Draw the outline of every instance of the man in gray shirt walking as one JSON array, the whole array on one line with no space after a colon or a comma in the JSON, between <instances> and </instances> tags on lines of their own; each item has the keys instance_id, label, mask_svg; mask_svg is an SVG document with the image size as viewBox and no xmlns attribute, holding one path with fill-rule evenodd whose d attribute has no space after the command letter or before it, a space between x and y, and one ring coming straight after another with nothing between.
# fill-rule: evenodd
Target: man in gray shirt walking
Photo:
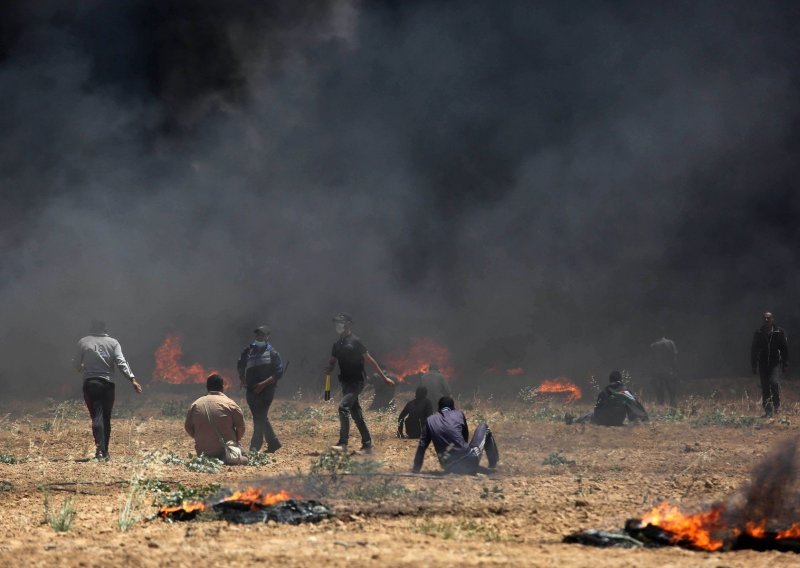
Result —
<instances>
[{"instance_id":1,"label":"man in gray shirt walking","mask_svg":"<svg viewBox=\"0 0 800 568\"><path fill-rule=\"evenodd\" d=\"M143 391L123 355L119 342L108 335L105 323L100 321L93 321L88 336L82 338L78 343L78 352L74 360L76 370L82 373L84 398L92 421L92 430L96 446L95 458L99 460L109 460L108 448L111 430L111 415L115 398L115 385L112 379L115 367L128 378L137 394Z\"/></svg>"}]
</instances>

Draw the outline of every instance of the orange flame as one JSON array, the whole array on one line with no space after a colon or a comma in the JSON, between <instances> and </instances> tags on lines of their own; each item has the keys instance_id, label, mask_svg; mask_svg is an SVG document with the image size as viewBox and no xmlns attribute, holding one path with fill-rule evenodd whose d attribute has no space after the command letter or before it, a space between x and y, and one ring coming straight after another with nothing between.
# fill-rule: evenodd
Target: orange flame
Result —
<instances>
[{"instance_id":1,"label":"orange flame","mask_svg":"<svg viewBox=\"0 0 800 568\"><path fill-rule=\"evenodd\" d=\"M284 490L274 493L265 493L259 488L252 487L242 490L238 490L220 500L216 503L235 502L240 504L249 505L251 510L255 510L260 507L271 506L276 504L294 498L291 494ZM207 510L210 506L209 504L200 502L184 502L176 506L167 506L160 508L157 516L161 518L168 518L172 515L179 512L186 513L198 512Z\"/></svg>"},{"instance_id":2,"label":"orange flame","mask_svg":"<svg viewBox=\"0 0 800 568\"><path fill-rule=\"evenodd\" d=\"M566 377L557 377L557 378L545 380L540 386L535 389L537 394L548 393L566 393L568 402L580 399L582 395L582 391L578 386L574 384Z\"/></svg>"},{"instance_id":3,"label":"orange flame","mask_svg":"<svg viewBox=\"0 0 800 568\"><path fill-rule=\"evenodd\" d=\"M189 366L185 366L180 362L183 353L181 336L175 335L168 335L155 353L155 367L152 377L154 381L160 381L172 384L183 384L204 383L209 375L213 373L221 373L219 371L206 369L200 363L195 363ZM230 384L229 380L223 375L226 385Z\"/></svg>"},{"instance_id":4,"label":"orange flame","mask_svg":"<svg viewBox=\"0 0 800 568\"><path fill-rule=\"evenodd\" d=\"M448 379L452 377L454 372L450 362L451 354L445 346L430 338L413 338L408 350L404 353L394 352L383 360L385 367L402 380L406 376L427 372L430 363L437 364L442 374Z\"/></svg>"},{"instance_id":5,"label":"orange flame","mask_svg":"<svg viewBox=\"0 0 800 568\"><path fill-rule=\"evenodd\" d=\"M677 507L667 502L663 502L642 518L642 523L657 526L671 533L673 542L686 542L697 548L710 551L716 551L723 547L724 542L720 537L726 527L722 518L725 508L723 504L715 504L707 511L694 514L685 514Z\"/></svg>"}]
</instances>

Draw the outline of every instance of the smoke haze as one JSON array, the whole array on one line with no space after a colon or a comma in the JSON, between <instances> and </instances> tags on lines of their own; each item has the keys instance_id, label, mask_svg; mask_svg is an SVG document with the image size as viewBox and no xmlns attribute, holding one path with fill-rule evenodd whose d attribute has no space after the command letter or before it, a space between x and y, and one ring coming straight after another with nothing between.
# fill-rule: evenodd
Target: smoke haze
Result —
<instances>
[{"instance_id":1,"label":"smoke haze","mask_svg":"<svg viewBox=\"0 0 800 568\"><path fill-rule=\"evenodd\" d=\"M420 335L434 337L450 347L461 384L478 386L483 369L522 366L534 376L574 375L634 366L663 325L679 347L685 377L749 372L749 342L763 309L771 309L791 338L800 321L794 295L798 281L798 120L800 116L800 7L794 2L592 2L281 2L145 0L68 2L7 0L0 7L0 179L5 204L0 213L0 380L8 394L55 392L60 384L78 382L69 366L75 344L93 318L105 319L139 377L149 378L153 352L168 331L183 334L187 360L230 369L256 324L267 323L298 384L307 384L325 362L334 339L331 315L343 310L355 314L357 332L378 359Z\"/></svg>"}]
</instances>

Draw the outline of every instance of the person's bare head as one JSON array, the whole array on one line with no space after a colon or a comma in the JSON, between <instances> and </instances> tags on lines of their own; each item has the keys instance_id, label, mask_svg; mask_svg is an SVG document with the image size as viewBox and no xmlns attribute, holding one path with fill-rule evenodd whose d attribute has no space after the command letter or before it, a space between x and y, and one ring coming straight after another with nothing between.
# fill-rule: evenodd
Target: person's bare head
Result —
<instances>
[{"instance_id":1,"label":"person's bare head","mask_svg":"<svg viewBox=\"0 0 800 568\"><path fill-rule=\"evenodd\" d=\"M774 317L772 313L766 310L762 315L763 328L769 329L774 326Z\"/></svg>"}]
</instances>

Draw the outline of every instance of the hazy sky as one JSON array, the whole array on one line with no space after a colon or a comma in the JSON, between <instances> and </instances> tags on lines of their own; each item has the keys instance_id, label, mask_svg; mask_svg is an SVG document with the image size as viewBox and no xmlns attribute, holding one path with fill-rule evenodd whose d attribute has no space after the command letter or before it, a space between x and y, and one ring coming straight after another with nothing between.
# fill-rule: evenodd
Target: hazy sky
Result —
<instances>
[{"instance_id":1,"label":"hazy sky","mask_svg":"<svg viewBox=\"0 0 800 568\"><path fill-rule=\"evenodd\" d=\"M271 323L276 345L295 366L294 380L303 385L324 364L335 336L330 318L340 310L354 313L358 333L378 358L422 335L437 338L451 349L462 385L478 385L486 367L525 367L530 376L605 374L614 367L636 368L663 324L678 344L686 377L748 373L750 339L762 309L771 308L791 338L800 321L795 295L798 279L798 120L800 113L800 5L794 2L286 2L138 0L68 2L7 0L0 5L0 184L5 203L0 212L0 379L9 392L44 392L78 379L68 365L76 342L93 318L106 319L139 377L149 378L154 350L169 331L184 335L188 360L232 368L255 323Z\"/></svg>"}]
</instances>

